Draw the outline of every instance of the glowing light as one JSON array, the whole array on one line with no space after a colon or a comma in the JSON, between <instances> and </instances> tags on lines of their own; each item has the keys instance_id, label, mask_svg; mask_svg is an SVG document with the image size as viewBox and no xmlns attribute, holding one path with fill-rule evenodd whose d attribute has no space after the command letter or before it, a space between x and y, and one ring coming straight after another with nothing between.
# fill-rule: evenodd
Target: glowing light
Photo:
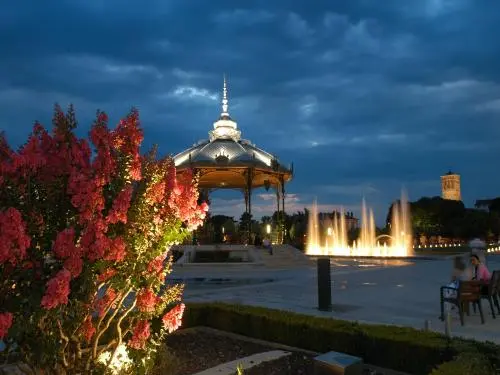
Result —
<instances>
[{"instance_id":1,"label":"glowing light","mask_svg":"<svg viewBox=\"0 0 500 375\"><path fill-rule=\"evenodd\" d=\"M306 251L306 255L351 256L401 257L411 256L412 252L412 231L411 227L409 207L406 196L402 193L401 200L393 205L391 227L391 235L386 235L383 237L389 237L391 242L389 246L385 243L381 245L376 236L376 230L373 211L368 209L364 200L362 204L360 236L350 247L348 243L346 216L342 209L339 215L334 215L333 221L328 229L328 238L322 241L319 228L317 203L313 202L309 217ZM331 236L329 229L333 230Z\"/></svg>"},{"instance_id":2,"label":"glowing light","mask_svg":"<svg viewBox=\"0 0 500 375\"><path fill-rule=\"evenodd\" d=\"M232 139L235 141L239 141L241 137L241 132L237 128L237 123L233 120L231 118L229 114L229 104L227 92L228 92L226 78L224 77L223 87L222 108L220 119L214 123L214 130L209 132L210 140L211 141L222 138L223 139Z\"/></svg>"},{"instance_id":3,"label":"glowing light","mask_svg":"<svg viewBox=\"0 0 500 375\"><path fill-rule=\"evenodd\" d=\"M130 367L133 361L129 358L126 346L123 344L118 346L117 351L110 365L110 369L113 374L118 374ZM112 355L110 351L106 351L101 354L98 359L98 362L107 365Z\"/></svg>"},{"instance_id":4,"label":"glowing light","mask_svg":"<svg viewBox=\"0 0 500 375\"><path fill-rule=\"evenodd\" d=\"M271 226L272 225L268 224L266 226L266 233L269 234L271 233Z\"/></svg>"}]
</instances>

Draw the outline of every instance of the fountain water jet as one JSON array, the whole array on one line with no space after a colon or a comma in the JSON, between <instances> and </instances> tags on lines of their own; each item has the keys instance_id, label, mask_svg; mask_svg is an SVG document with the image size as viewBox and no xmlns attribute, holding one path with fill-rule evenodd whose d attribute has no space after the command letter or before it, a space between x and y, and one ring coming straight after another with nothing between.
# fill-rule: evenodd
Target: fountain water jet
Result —
<instances>
[{"instance_id":1,"label":"fountain water jet","mask_svg":"<svg viewBox=\"0 0 500 375\"><path fill-rule=\"evenodd\" d=\"M362 201L361 218L361 225L359 238L350 247L348 243L347 233L346 216L342 208L339 215L335 214L331 223L328 223L328 229L323 241L321 241L320 226L316 199L313 203L309 214L308 233L308 238L306 248L306 255L343 256L361 256L384 257L406 257L412 255L412 235L409 204L406 195L403 191L400 201L394 203L392 211L391 230L391 236L387 235L391 240L391 245L381 244L378 241L380 236L376 238L376 229L373 211L367 208L365 200Z\"/></svg>"}]
</instances>

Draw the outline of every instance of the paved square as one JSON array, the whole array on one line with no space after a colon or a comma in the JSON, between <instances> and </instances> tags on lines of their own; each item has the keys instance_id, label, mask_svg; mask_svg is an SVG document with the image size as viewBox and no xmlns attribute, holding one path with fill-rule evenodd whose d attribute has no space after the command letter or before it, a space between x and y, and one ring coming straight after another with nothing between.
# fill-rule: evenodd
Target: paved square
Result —
<instances>
[{"instance_id":1,"label":"paved square","mask_svg":"<svg viewBox=\"0 0 500 375\"><path fill-rule=\"evenodd\" d=\"M399 261L391 260L350 260L332 261L332 302L337 305L348 307L334 312L321 312L317 310L317 287L316 270L314 266L292 269L272 270L259 268L219 267L198 267L194 269L174 269L173 277L186 280L185 301L222 301L275 308L319 316L329 316L335 318L373 323L392 324L417 328L423 328L426 320L430 321L431 329L444 332L444 323L439 320L439 287L448 283L452 265L452 259L434 260ZM472 313L470 317L465 317L465 326L461 327L456 313L452 315L452 334L472 338L500 343L500 316L493 320L488 302L484 299L482 303L485 314L486 324L481 325L479 315ZM196 278L215 278L241 281L232 285L231 282L219 285L211 283L190 283L190 279ZM489 256L487 263L490 271L500 269L500 255ZM273 279L272 283L265 279Z\"/></svg>"}]
</instances>

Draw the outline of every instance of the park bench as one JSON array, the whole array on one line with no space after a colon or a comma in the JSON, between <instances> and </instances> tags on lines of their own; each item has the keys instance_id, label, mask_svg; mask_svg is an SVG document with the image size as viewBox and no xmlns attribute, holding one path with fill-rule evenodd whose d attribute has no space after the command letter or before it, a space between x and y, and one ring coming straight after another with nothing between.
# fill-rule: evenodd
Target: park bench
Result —
<instances>
[{"instance_id":1,"label":"park bench","mask_svg":"<svg viewBox=\"0 0 500 375\"><path fill-rule=\"evenodd\" d=\"M499 316L500 314L500 306L499 302L500 286L500 270L496 270L492 272L492 276L486 288L482 288L481 298L488 300L493 318L496 319L494 308L494 304L496 306ZM474 313L475 311L475 304L474 306Z\"/></svg>"},{"instance_id":2,"label":"park bench","mask_svg":"<svg viewBox=\"0 0 500 375\"><path fill-rule=\"evenodd\" d=\"M462 281L457 289L443 285L440 289L440 300L441 314L440 319L444 321L444 304L447 302L457 306L459 313L461 325L464 326L464 311L469 316L469 304L472 303L474 307L478 307L481 319L481 324L485 323L481 302L481 288L483 284L477 281ZM445 296L445 291L457 291L451 296Z\"/></svg>"}]
</instances>

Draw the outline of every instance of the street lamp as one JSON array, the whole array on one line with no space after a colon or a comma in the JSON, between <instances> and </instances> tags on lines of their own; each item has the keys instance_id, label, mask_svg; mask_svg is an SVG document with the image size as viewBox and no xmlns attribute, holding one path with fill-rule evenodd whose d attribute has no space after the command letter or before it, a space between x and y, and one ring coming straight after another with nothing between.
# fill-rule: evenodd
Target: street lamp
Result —
<instances>
[{"instance_id":1,"label":"street lamp","mask_svg":"<svg viewBox=\"0 0 500 375\"><path fill-rule=\"evenodd\" d=\"M329 228L328 226L327 233L330 237L332 234L332 228L330 227Z\"/></svg>"},{"instance_id":2,"label":"street lamp","mask_svg":"<svg viewBox=\"0 0 500 375\"><path fill-rule=\"evenodd\" d=\"M225 233L225 229L223 225L222 227L222 231L223 235Z\"/></svg>"},{"instance_id":3,"label":"street lamp","mask_svg":"<svg viewBox=\"0 0 500 375\"><path fill-rule=\"evenodd\" d=\"M268 224L266 226L266 233L269 234L271 233L271 226L272 225Z\"/></svg>"}]
</instances>

